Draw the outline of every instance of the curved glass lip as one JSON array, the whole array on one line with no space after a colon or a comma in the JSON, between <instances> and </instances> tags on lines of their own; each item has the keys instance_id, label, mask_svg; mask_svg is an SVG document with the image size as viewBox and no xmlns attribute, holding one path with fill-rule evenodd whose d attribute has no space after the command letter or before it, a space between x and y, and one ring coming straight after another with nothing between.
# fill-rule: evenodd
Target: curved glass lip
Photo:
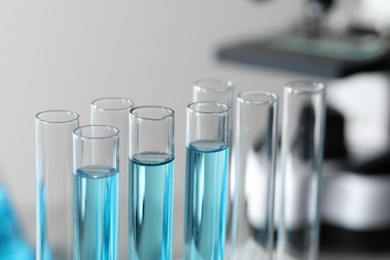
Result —
<instances>
[{"instance_id":1,"label":"curved glass lip","mask_svg":"<svg viewBox=\"0 0 390 260\"><path fill-rule=\"evenodd\" d=\"M242 103L250 105L250 104L255 105L264 105L277 103L279 99L278 95L274 93L265 91L259 91L253 90L255 91L244 91L240 93L239 93L237 98L239 103ZM252 96L262 97L262 99L255 99L257 98L250 99L247 97Z\"/></svg>"},{"instance_id":2,"label":"curved glass lip","mask_svg":"<svg viewBox=\"0 0 390 260\"><path fill-rule=\"evenodd\" d=\"M44 110L46 111L42 111L36 114L35 118L42 123L49 124L64 124L73 122L78 121L79 117L79 114L75 112L67 110ZM44 119L43 116L50 114L57 114L55 113L69 116L69 119L59 120L54 120Z\"/></svg>"},{"instance_id":3,"label":"curved glass lip","mask_svg":"<svg viewBox=\"0 0 390 260\"><path fill-rule=\"evenodd\" d=\"M137 120L141 120L156 121L170 120L174 118L175 113L174 110L168 107L162 106L156 106L150 105L148 106L138 106L131 109L129 113L130 117ZM140 116L134 113L140 110L144 110L145 109L151 109L165 111L166 113L166 115L159 117L154 117Z\"/></svg>"},{"instance_id":4,"label":"curved glass lip","mask_svg":"<svg viewBox=\"0 0 390 260\"><path fill-rule=\"evenodd\" d=\"M324 93L326 88L324 83L319 81L309 80L294 80L296 81L291 81L286 83L285 85L285 89L289 94L302 95L312 95Z\"/></svg>"},{"instance_id":5,"label":"curved glass lip","mask_svg":"<svg viewBox=\"0 0 390 260\"><path fill-rule=\"evenodd\" d=\"M208 115L221 116L228 114L229 110L230 110L229 106L226 105L222 103L216 102L202 101L198 101L200 102L193 102L189 104L188 103L187 110L189 113L193 113L201 115ZM219 108L219 110L211 111L202 111L195 108L197 106L214 106L215 108Z\"/></svg>"},{"instance_id":6,"label":"curved glass lip","mask_svg":"<svg viewBox=\"0 0 390 260\"><path fill-rule=\"evenodd\" d=\"M226 92L233 91L235 86L235 84L230 80L225 79L209 78L204 78L206 79L201 79L194 82L193 87L198 90L198 89L201 90L217 92L222 92L220 93Z\"/></svg>"},{"instance_id":7,"label":"curved glass lip","mask_svg":"<svg viewBox=\"0 0 390 260\"><path fill-rule=\"evenodd\" d=\"M91 103L92 108L97 110L104 111L118 111L130 109L134 106L134 102L130 99L123 97L103 97L93 100ZM114 101L118 103L119 104L123 104L123 106L119 106L115 108L113 108L101 106L98 104L102 101Z\"/></svg>"},{"instance_id":8,"label":"curved glass lip","mask_svg":"<svg viewBox=\"0 0 390 260\"><path fill-rule=\"evenodd\" d=\"M84 125L77 128L73 131L74 136L75 136L80 139L85 140L102 140L106 139L119 138L119 129L116 128L112 126L108 125L95 124L92 124L88 125ZM110 131L112 132L106 135L96 136L90 136L82 135L82 130L86 128L92 128L94 127L101 128L105 128Z\"/></svg>"}]
</instances>

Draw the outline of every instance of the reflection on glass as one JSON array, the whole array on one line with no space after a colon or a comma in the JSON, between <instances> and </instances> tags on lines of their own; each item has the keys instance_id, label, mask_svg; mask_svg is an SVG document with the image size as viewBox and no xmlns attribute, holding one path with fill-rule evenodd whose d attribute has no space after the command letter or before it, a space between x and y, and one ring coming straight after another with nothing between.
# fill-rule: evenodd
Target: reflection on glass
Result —
<instances>
[{"instance_id":1,"label":"reflection on glass","mask_svg":"<svg viewBox=\"0 0 390 260\"><path fill-rule=\"evenodd\" d=\"M91 106L91 124L101 124L113 126L119 130L120 145L119 150L120 163L119 172L119 185L120 195L119 199L120 203L119 230L119 259L127 259L127 252L128 236L127 232L128 226L128 193L127 185L128 181L128 164L127 160L129 151L128 147L129 125L129 111L133 106L133 102L127 98L119 97L104 97L92 101Z\"/></svg>"},{"instance_id":2,"label":"reflection on glass","mask_svg":"<svg viewBox=\"0 0 390 260\"><path fill-rule=\"evenodd\" d=\"M228 131L229 110L228 106L219 103L207 102L200 102L190 104L187 109L187 128L186 142L187 146L186 169L184 237L184 259L211 259L220 260L224 259L224 253L226 222L226 206L227 184L228 156L229 152Z\"/></svg>"},{"instance_id":3,"label":"reflection on glass","mask_svg":"<svg viewBox=\"0 0 390 260\"><path fill-rule=\"evenodd\" d=\"M284 91L284 105L281 158L282 168L281 210L279 222L277 256L279 260L290 259L317 259L319 233L320 201L322 178L323 143L325 119L325 87L321 82L303 81L296 81L287 84Z\"/></svg>"},{"instance_id":4,"label":"reflection on glass","mask_svg":"<svg viewBox=\"0 0 390 260\"><path fill-rule=\"evenodd\" d=\"M114 259L118 259L119 192L119 130L110 126L100 125L89 125L76 128L73 135L74 162L73 167L73 260L95 259L97 260Z\"/></svg>"},{"instance_id":5,"label":"reflection on glass","mask_svg":"<svg viewBox=\"0 0 390 260\"><path fill-rule=\"evenodd\" d=\"M129 259L139 260L146 259L155 259L168 260L172 259L173 221L174 156L174 111L169 108L153 106L134 107L130 113L130 140L129 163L129 238L130 242L129 249Z\"/></svg>"},{"instance_id":6,"label":"reflection on glass","mask_svg":"<svg viewBox=\"0 0 390 260\"><path fill-rule=\"evenodd\" d=\"M79 116L74 112L59 110L43 111L36 115L36 260L57 259L65 260L71 259L72 245L72 156L72 131L79 126Z\"/></svg>"}]
</instances>

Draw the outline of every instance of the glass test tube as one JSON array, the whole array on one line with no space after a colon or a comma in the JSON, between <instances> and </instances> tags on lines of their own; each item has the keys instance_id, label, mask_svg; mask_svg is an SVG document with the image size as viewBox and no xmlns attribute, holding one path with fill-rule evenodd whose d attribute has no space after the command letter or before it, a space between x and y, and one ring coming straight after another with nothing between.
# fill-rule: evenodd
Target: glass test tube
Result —
<instances>
[{"instance_id":1,"label":"glass test tube","mask_svg":"<svg viewBox=\"0 0 390 260\"><path fill-rule=\"evenodd\" d=\"M232 232L232 259L271 259L273 251L273 241L274 227L273 223L274 201L274 191L276 156L278 105L278 96L272 93L259 91L247 91L239 94L237 99L236 154L236 170L234 206L234 210Z\"/></svg>"},{"instance_id":2,"label":"glass test tube","mask_svg":"<svg viewBox=\"0 0 390 260\"><path fill-rule=\"evenodd\" d=\"M42 111L36 115L36 260L56 259L65 260L71 259L72 245L72 173L72 131L79 126L79 115L73 112L61 110Z\"/></svg>"},{"instance_id":3,"label":"glass test tube","mask_svg":"<svg viewBox=\"0 0 390 260\"><path fill-rule=\"evenodd\" d=\"M325 124L325 85L319 82L307 81L295 81L286 84L284 91L284 100L281 159L282 167L281 209L279 219L277 258L281 260L287 259L312 260L317 259L319 232L320 208L320 199L322 180L322 169L323 143Z\"/></svg>"},{"instance_id":4,"label":"glass test tube","mask_svg":"<svg viewBox=\"0 0 390 260\"><path fill-rule=\"evenodd\" d=\"M220 79L202 79L196 81L193 85L193 90L192 101L197 102L204 101L221 103L226 105L230 108L229 119L229 148L229 167L227 181L227 186L230 189L227 191L226 220L226 248L225 246L226 256L230 256L230 246L232 238L232 217L233 215L232 208L234 197L234 156L233 132L234 124L234 93L235 86L232 81Z\"/></svg>"},{"instance_id":5,"label":"glass test tube","mask_svg":"<svg viewBox=\"0 0 390 260\"><path fill-rule=\"evenodd\" d=\"M146 259L155 259L168 260L172 259L173 219L174 158L174 111L170 108L155 106L144 106L131 109L130 114L129 178L129 255L131 260Z\"/></svg>"},{"instance_id":6,"label":"glass test tube","mask_svg":"<svg viewBox=\"0 0 390 260\"><path fill-rule=\"evenodd\" d=\"M216 79L203 79L195 82L193 86L193 102L205 101L222 103L229 106L230 110L233 111L234 99L234 83L228 80ZM233 115L230 113L232 117Z\"/></svg>"},{"instance_id":7,"label":"glass test tube","mask_svg":"<svg viewBox=\"0 0 390 260\"><path fill-rule=\"evenodd\" d=\"M118 259L118 230L119 208L119 153L118 149L119 143L119 130L113 127L104 125L87 125L75 129L73 136L73 146L74 152L73 169L73 260L93 259L98 260L104 260L108 259L113 260Z\"/></svg>"},{"instance_id":8,"label":"glass test tube","mask_svg":"<svg viewBox=\"0 0 390 260\"><path fill-rule=\"evenodd\" d=\"M119 259L127 259L127 252L128 236L127 232L128 228L128 195L127 191L128 175L128 164L127 160L129 151L128 147L129 129L129 112L133 105L133 101L122 97L105 97L94 100L91 104L91 124L101 124L113 126L119 130L120 145L119 148L119 158L121 158L119 168L119 185L120 197L119 201L120 205L119 210Z\"/></svg>"},{"instance_id":9,"label":"glass test tube","mask_svg":"<svg viewBox=\"0 0 390 260\"><path fill-rule=\"evenodd\" d=\"M207 259L222 260L224 253L226 218L226 205L228 158L229 150L228 132L229 107L221 103L205 102L190 103L187 108L186 144L187 146L186 169L185 203L184 236L184 252L183 259L189 260L194 259Z\"/></svg>"}]
</instances>

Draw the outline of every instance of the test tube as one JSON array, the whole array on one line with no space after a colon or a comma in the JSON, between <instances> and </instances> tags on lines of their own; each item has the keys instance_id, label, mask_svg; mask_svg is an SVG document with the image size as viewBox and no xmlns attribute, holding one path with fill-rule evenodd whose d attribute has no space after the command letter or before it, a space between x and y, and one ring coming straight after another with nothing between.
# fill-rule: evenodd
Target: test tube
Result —
<instances>
[{"instance_id":1,"label":"test tube","mask_svg":"<svg viewBox=\"0 0 390 260\"><path fill-rule=\"evenodd\" d=\"M173 218L174 159L174 111L170 108L158 106L142 106L131 109L130 116L129 172L129 255L132 260L151 259L172 260Z\"/></svg>"},{"instance_id":2,"label":"test tube","mask_svg":"<svg viewBox=\"0 0 390 260\"><path fill-rule=\"evenodd\" d=\"M119 153L118 149L119 141L119 130L113 127L104 125L88 125L74 129L73 140L74 157L73 163L73 260L95 259L97 260L114 259L118 259L118 230L119 208Z\"/></svg>"},{"instance_id":3,"label":"test tube","mask_svg":"<svg viewBox=\"0 0 390 260\"><path fill-rule=\"evenodd\" d=\"M234 84L231 80L215 79L203 79L196 81L193 85L193 102L198 102L202 101L215 102L221 103L229 106L230 110L233 111L234 99ZM232 113L229 114L233 117Z\"/></svg>"},{"instance_id":4,"label":"test tube","mask_svg":"<svg viewBox=\"0 0 390 260\"><path fill-rule=\"evenodd\" d=\"M320 208L322 177L323 144L325 125L325 87L323 83L312 81L295 81L286 84L284 91L284 101L282 129L281 168L282 179L281 190L281 209L279 219L277 250L277 259L282 260L286 259L313 260L317 259L319 234Z\"/></svg>"},{"instance_id":5,"label":"test tube","mask_svg":"<svg viewBox=\"0 0 390 260\"><path fill-rule=\"evenodd\" d=\"M226 219L226 239L225 256L230 256L232 235L232 219L233 213L232 208L234 197L234 168L235 170L234 161L235 156L234 151L234 141L233 134L235 109L234 104L234 96L235 84L230 80L211 78L196 80L193 85L193 89L192 101L195 102L205 101L222 103L228 106L230 110L229 117L229 138L228 136L229 144L229 165L227 181L227 186L230 189L227 191L226 210L227 214Z\"/></svg>"},{"instance_id":6,"label":"test tube","mask_svg":"<svg viewBox=\"0 0 390 260\"><path fill-rule=\"evenodd\" d=\"M119 130L120 145L119 148L119 158L121 158L119 166L119 184L120 196L119 200L120 204L119 213L119 259L127 259L127 252L128 236L127 232L128 228L128 192L127 188L128 178L128 164L127 160L129 151L128 147L129 129L129 112L133 105L133 101L123 97L102 97L91 102L91 124L101 124L113 126Z\"/></svg>"},{"instance_id":7,"label":"test tube","mask_svg":"<svg viewBox=\"0 0 390 260\"><path fill-rule=\"evenodd\" d=\"M186 142L187 149L186 164L185 205L184 234L184 255L183 259L189 260L194 259L207 259L222 260L224 256L225 233L226 223L226 209L227 179L229 146L228 133L229 107L223 104L211 102L196 102L188 105L187 109Z\"/></svg>"},{"instance_id":8,"label":"test tube","mask_svg":"<svg viewBox=\"0 0 390 260\"><path fill-rule=\"evenodd\" d=\"M57 259L64 260L71 259L72 255L72 151L72 131L79 126L79 115L71 111L59 110L51 110L41 112L36 115L36 260Z\"/></svg>"},{"instance_id":9,"label":"test tube","mask_svg":"<svg viewBox=\"0 0 390 260\"><path fill-rule=\"evenodd\" d=\"M235 259L239 260L246 259L258 260L272 259L273 249L274 225L273 226L275 169L276 161L277 128L278 108L278 96L272 93L260 91L246 91L239 94L237 98L236 150L236 171L235 186L234 209L232 228L232 242L231 259Z\"/></svg>"}]
</instances>

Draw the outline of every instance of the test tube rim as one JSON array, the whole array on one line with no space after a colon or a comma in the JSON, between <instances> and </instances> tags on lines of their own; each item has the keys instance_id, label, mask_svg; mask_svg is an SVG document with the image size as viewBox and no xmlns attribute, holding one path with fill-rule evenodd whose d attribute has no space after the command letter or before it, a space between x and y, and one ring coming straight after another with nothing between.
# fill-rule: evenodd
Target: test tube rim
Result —
<instances>
[{"instance_id":1,"label":"test tube rim","mask_svg":"<svg viewBox=\"0 0 390 260\"><path fill-rule=\"evenodd\" d=\"M92 108L101 111L122 111L127 109L131 109L134 105L133 99L132 101L131 99L124 97L104 97L93 100L91 103ZM97 105L101 101L109 101L107 100L112 100L125 101L124 104L128 104L122 107L114 108L109 108Z\"/></svg>"},{"instance_id":2,"label":"test tube rim","mask_svg":"<svg viewBox=\"0 0 390 260\"><path fill-rule=\"evenodd\" d=\"M219 116L223 116L229 113L230 109L231 108L227 105L222 103L216 102L202 101L198 101L200 102L193 102L189 104L188 103L187 110L190 114L191 113L199 115L204 115L211 116L209 115ZM212 112L208 111L202 111L196 110L192 107L196 105L215 105L223 108L223 110L215 111Z\"/></svg>"},{"instance_id":3,"label":"test tube rim","mask_svg":"<svg viewBox=\"0 0 390 260\"><path fill-rule=\"evenodd\" d=\"M218 92L222 93L232 91L234 90L235 85L233 81L225 79L209 78L206 78L195 81L193 87L194 85L195 89L209 90L214 92ZM215 83L208 86L203 85L206 83ZM201 92L205 92L207 91L203 91Z\"/></svg>"},{"instance_id":4,"label":"test tube rim","mask_svg":"<svg viewBox=\"0 0 390 260\"><path fill-rule=\"evenodd\" d=\"M140 106L134 107L130 110L129 114L131 118L140 121L154 121L158 122L159 121L170 120L174 118L175 112L174 110L168 107L163 106L159 106L147 105L145 106ZM161 117L157 118L152 118L150 117L140 116L133 113L137 111L142 109L160 109L166 112L167 112L167 114Z\"/></svg>"},{"instance_id":5,"label":"test tube rim","mask_svg":"<svg viewBox=\"0 0 390 260\"><path fill-rule=\"evenodd\" d=\"M320 94L324 93L326 88L324 83L320 81L310 80L294 80L296 81L291 81L286 83L285 85L285 89L286 93L294 95L313 95Z\"/></svg>"},{"instance_id":6,"label":"test tube rim","mask_svg":"<svg viewBox=\"0 0 390 260\"><path fill-rule=\"evenodd\" d=\"M78 127L73 131L73 135L79 139L84 140L108 140L114 138L119 138L119 134L120 130L117 128L109 125L97 124L90 124L88 125L83 125ZM91 136L80 135L79 131L85 128L89 128L90 127L103 127L108 129L113 130L113 133L108 135L100 136L97 137Z\"/></svg>"},{"instance_id":7,"label":"test tube rim","mask_svg":"<svg viewBox=\"0 0 390 260\"><path fill-rule=\"evenodd\" d=\"M274 104L278 102L279 98L280 97L276 94L271 92L265 91L258 91L254 90L252 91L244 91L239 93L238 95L238 99L239 103L242 103L250 105L263 105ZM269 99L264 101L259 101L249 100L246 98L244 97L254 94L261 95L265 97L269 97Z\"/></svg>"},{"instance_id":8,"label":"test tube rim","mask_svg":"<svg viewBox=\"0 0 390 260\"><path fill-rule=\"evenodd\" d=\"M35 119L44 124L63 124L72 123L78 120L79 120L79 114L75 112L68 110L55 109L51 110L48 110L42 111L36 114ZM72 116L74 116L69 119L63 120L50 120L42 118L43 115L49 114L50 113L56 113L67 114Z\"/></svg>"}]
</instances>

